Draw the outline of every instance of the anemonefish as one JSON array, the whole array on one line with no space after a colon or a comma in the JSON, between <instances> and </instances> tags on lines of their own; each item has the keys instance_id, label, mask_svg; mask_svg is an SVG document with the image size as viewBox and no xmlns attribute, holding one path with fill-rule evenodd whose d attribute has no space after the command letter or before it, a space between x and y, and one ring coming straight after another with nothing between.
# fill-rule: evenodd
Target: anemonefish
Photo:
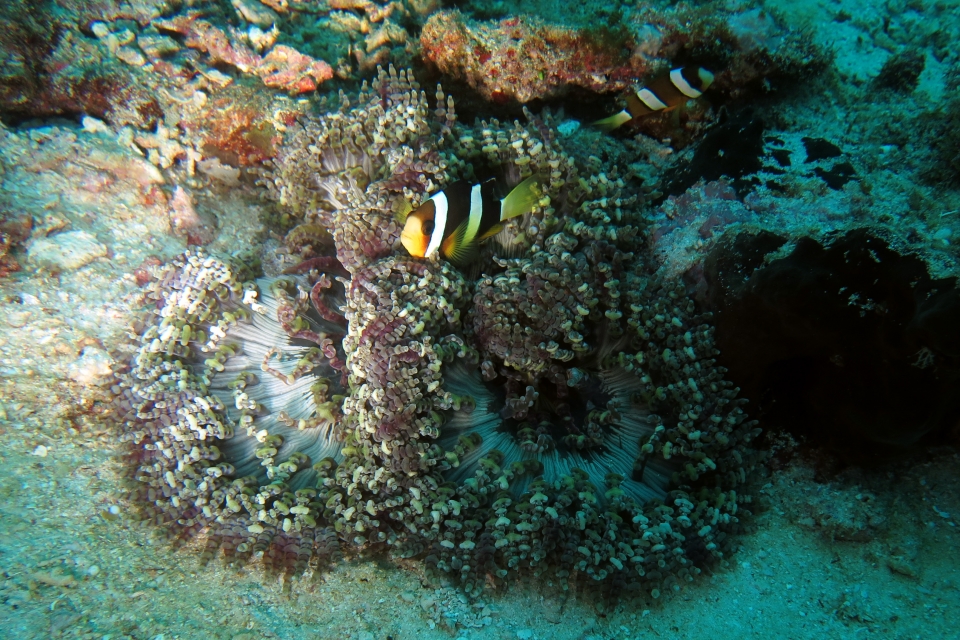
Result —
<instances>
[{"instance_id":1,"label":"anemonefish","mask_svg":"<svg viewBox=\"0 0 960 640\"><path fill-rule=\"evenodd\" d=\"M643 117L652 113L670 111L682 105L689 99L699 98L713 82L714 74L701 67L691 66L674 69L660 77L627 98L627 109L607 118L596 121L592 125L603 131L609 132L634 119Z\"/></svg>"},{"instance_id":2,"label":"anemonefish","mask_svg":"<svg viewBox=\"0 0 960 640\"><path fill-rule=\"evenodd\" d=\"M496 179L491 179L479 184L458 181L433 195L416 209L411 211L404 216L401 242L411 255L417 257L431 257L438 251L444 258L459 265L469 262L476 252L478 244L499 233L505 221L529 212L538 201L537 176L531 176L519 184L502 200L498 196Z\"/></svg>"}]
</instances>

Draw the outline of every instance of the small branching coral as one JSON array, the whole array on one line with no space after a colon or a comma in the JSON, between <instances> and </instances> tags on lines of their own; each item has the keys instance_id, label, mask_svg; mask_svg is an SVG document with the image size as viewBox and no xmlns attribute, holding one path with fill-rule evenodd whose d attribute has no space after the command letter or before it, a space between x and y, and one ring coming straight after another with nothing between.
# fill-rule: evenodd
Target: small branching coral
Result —
<instances>
[{"instance_id":1,"label":"small branching coral","mask_svg":"<svg viewBox=\"0 0 960 640\"><path fill-rule=\"evenodd\" d=\"M621 178L592 160L581 165L561 149L549 117L507 124L492 120L469 127L457 123L452 102L438 89L434 107L408 74L389 71L333 113L299 124L263 179L267 194L297 223L330 229L336 256L315 253L289 275L246 283L227 263L194 251L160 269L147 295L152 315L136 330L137 354L116 385L118 414L131 447L135 495L149 517L181 538L203 533L210 554L256 555L295 571L353 549L387 547L403 557L421 556L431 568L457 576L466 593L475 596L516 569L556 576L564 586L582 574L617 589L676 590L724 552L750 501L742 486L759 456L749 443L758 433L714 359L713 331L679 287L648 277L638 206ZM512 184L537 174L541 198L532 212L507 224L465 274L444 261L411 258L400 246L394 212L457 179L476 180L492 174Z\"/></svg>"}]
</instances>

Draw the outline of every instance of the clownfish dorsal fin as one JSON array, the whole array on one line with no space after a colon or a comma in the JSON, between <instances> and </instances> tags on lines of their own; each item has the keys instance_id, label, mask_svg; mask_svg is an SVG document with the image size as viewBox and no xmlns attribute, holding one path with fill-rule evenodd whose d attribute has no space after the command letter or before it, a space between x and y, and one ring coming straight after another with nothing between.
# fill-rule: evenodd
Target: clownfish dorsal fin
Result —
<instances>
[{"instance_id":1,"label":"clownfish dorsal fin","mask_svg":"<svg viewBox=\"0 0 960 640\"><path fill-rule=\"evenodd\" d=\"M604 133L608 133L618 128L632 119L632 115L627 111L623 110L609 117L602 119L593 122L591 126Z\"/></svg>"},{"instance_id":2,"label":"clownfish dorsal fin","mask_svg":"<svg viewBox=\"0 0 960 640\"><path fill-rule=\"evenodd\" d=\"M502 200L500 220L505 221L522 215L532 210L539 200L539 178L536 174L529 177L520 183Z\"/></svg>"}]
</instances>

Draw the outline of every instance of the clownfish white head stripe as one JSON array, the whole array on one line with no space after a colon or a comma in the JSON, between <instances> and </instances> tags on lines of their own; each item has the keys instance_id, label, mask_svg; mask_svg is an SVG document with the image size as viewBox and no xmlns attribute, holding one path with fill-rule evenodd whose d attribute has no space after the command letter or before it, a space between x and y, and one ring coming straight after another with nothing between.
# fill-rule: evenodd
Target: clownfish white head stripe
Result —
<instances>
[{"instance_id":1,"label":"clownfish white head stripe","mask_svg":"<svg viewBox=\"0 0 960 640\"><path fill-rule=\"evenodd\" d=\"M433 228L427 248L425 252L425 258L433 255L439 248L443 239L443 231L446 226L449 207L449 203L446 195L442 190L430 198L434 206L434 215Z\"/></svg>"},{"instance_id":2,"label":"clownfish white head stripe","mask_svg":"<svg viewBox=\"0 0 960 640\"><path fill-rule=\"evenodd\" d=\"M493 179L474 185L461 181L452 184L435 194L406 216L400 242L413 257L430 257L439 252L445 258L456 264L466 264L476 253L477 245L501 231L503 222L531 211L539 199L538 180L534 175L519 184L504 198L500 199L497 194L497 184Z\"/></svg>"},{"instance_id":3,"label":"clownfish white head stripe","mask_svg":"<svg viewBox=\"0 0 960 640\"><path fill-rule=\"evenodd\" d=\"M680 107L689 99L699 98L713 82L715 74L701 67L687 66L674 69L668 73L657 78L631 95L627 97L627 109L593 123L596 128L606 132L611 131L633 120L653 113L669 111Z\"/></svg>"}]
</instances>

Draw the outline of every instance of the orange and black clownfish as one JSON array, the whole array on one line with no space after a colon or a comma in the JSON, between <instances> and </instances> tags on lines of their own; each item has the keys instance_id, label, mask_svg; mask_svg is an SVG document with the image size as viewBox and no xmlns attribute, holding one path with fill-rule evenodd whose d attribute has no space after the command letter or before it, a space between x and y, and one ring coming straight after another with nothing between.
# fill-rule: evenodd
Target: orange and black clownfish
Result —
<instances>
[{"instance_id":1,"label":"orange and black clownfish","mask_svg":"<svg viewBox=\"0 0 960 640\"><path fill-rule=\"evenodd\" d=\"M459 180L433 195L416 209L406 214L400 241L411 255L417 257L432 257L438 250L444 258L457 265L467 264L475 255L479 244L500 232L505 221L529 212L538 201L537 176L531 176L519 184L503 199L498 198L496 181L492 178L477 185Z\"/></svg>"},{"instance_id":2,"label":"orange and black clownfish","mask_svg":"<svg viewBox=\"0 0 960 640\"><path fill-rule=\"evenodd\" d=\"M605 132L609 132L632 120L657 112L665 112L670 111L684 104L689 99L699 98L713 82L714 74L699 66L686 66L681 68L673 69L669 73L659 77L627 98L627 109L607 118L596 121L592 125Z\"/></svg>"}]
</instances>

